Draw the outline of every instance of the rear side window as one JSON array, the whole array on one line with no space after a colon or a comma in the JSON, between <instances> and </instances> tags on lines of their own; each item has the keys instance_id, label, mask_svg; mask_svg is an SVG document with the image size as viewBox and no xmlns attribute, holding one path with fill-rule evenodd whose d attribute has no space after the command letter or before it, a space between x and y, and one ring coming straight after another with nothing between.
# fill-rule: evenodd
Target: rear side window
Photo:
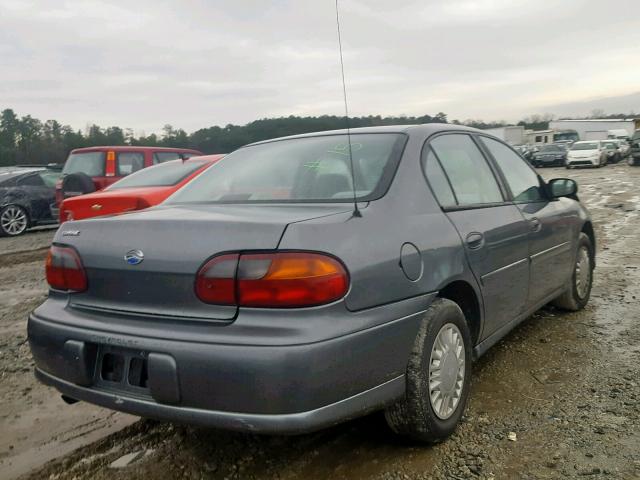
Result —
<instances>
[{"instance_id":1,"label":"rear side window","mask_svg":"<svg viewBox=\"0 0 640 480\"><path fill-rule=\"evenodd\" d=\"M508 147L500 142L483 136L481 139L495 160L503 174L510 188L515 202L533 202L545 200L538 176L519 156Z\"/></svg>"},{"instance_id":2,"label":"rear side window","mask_svg":"<svg viewBox=\"0 0 640 480\"><path fill-rule=\"evenodd\" d=\"M435 138L430 143L452 187L459 206L466 206L482 204L500 203L504 200L495 177L483 155L470 136L463 134L446 134Z\"/></svg>"},{"instance_id":3,"label":"rear side window","mask_svg":"<svg viewBox=\"0 0 640 480\"><path fill-rule=\"evenodd\" d=\"M203 166L206 162L200 162L194 161L186 163L173 161L173 162L150 167L135 173L111 185L107 190L112 190L124 188L139 187L172 186L178 183Z\"/></svg>"},{"instance_id":4,"label":"rear side window","mask_svg":"<svg viewBox=\"0 0 640 480\"><path fill-rule=\"evenodd\" d=\"M84 153L71 153L65 163L62 173L64 175L76 173L83 173L91 177L95 177L104 176L105 170L105 152L86 152Z\"/></svg>"},{"instance_id":5,"label":"rear side window","mask_svg":"<svg viewBox=\"0 0 640 480\"><path fill-rule=\"evenodd\" d=\"M144 154L140 152L118 152L118 176L125 176L144 168Z\"/></svg>"},{"instance_id":6,"label":"rear side window","mask_svg":"<svg viewBox=\"0 0 640 480\"><path fill-rule=\"evenodd\" d=\"M448 207L455 206L457 203L449 182L442 168L430 147L428 147L423 150L422 158L425 174L436 198L442 207Z\"/></svg>"},{"instance_id":7,"label":"rear side window","mask_svg":"<svg viewBox=\"0 0 640 480\"><path fill-rule=\"evenodd\" d=\"M41 187L45 185L41 177L37 173L33 173L19 178L17 181L17 186L28 186Z\"/></svg>"},{"instance_id":8,"label":"rear side window","mask_svg":"<svg viewBox=\"0 0 640 480\"><path fill-rule=\"evenodd\" d=\"M157 164L162 163L173 160L176 160L182 158L178 152L153 152L153 165Z\"/></svg>"}]
</instances>

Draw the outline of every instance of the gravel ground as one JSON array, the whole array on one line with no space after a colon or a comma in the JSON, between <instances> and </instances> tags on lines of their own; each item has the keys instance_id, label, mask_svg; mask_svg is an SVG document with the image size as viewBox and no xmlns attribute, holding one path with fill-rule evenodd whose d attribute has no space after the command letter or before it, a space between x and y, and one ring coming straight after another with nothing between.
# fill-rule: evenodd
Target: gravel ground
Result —
<instances>
[{"instance_id":1,"label":"gravel ground","mask_svg":"<svg viewBox=\"0 0 640 480\"><path fill-rule=\"evenodd\" d=\"M640 230L640 169L621 164L595 170L541 169L544 178L573 177L580 183L580 196L593 214L598 242L598 265L590 305L580 313L566 314L547 307L522 324L474 365L471 399L464 421L451 439L434 447L409 444L392 436L379 413L317 433L295 437L267 437L145 421L131 422L133 418L87 405L64 406L54 391L35 383L30 370L32 365L25 339L26 313L44 298L40 243L31 242L38 253L5 255L4 239L0 239L0 274L4 281L0 310L1 430L6 433L0 441L0 477L5 478L32 469L25 479L150 479L183 478L224 479L410 479L595 478L640 479L640 338L638 297L640 293L640 258L635 251ZM84 446L69 454L59 447L69 438ZM118 459L127 466L116 468L109 466ZM114 434L106 435L126 424L130 425Z\"/></svg>"}]
</instances>

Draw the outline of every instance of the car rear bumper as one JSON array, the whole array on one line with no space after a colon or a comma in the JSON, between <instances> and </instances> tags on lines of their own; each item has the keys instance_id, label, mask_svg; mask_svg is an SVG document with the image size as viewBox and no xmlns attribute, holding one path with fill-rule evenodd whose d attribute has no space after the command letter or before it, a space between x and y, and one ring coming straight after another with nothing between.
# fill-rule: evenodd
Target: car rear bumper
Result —
<instances>
[{"instance_id":1,"label":"car rear bumper","mask_svg":"<svg viewBox=\"0 0 640 480\"><path fill-rule=\"evenodd\" d=\"M130 397L117 396L112 393L79 386L48 374L36 368L35 375L42 383L54 387L64 395L77 400L86 401L93 404L143 417L223 429L268 434L298 434L310 432L331 426L349 419L359 417L380 408L403 395L405 388L404 374L368 390L328 405L309 411L285 414L257 414L208 410L161 404L154 401Z\"/></svg>"},{"instance_id":2,"label":"car rear bumper","mask_svg":"<svg viewBox=\"0 0 640 480\"><path fill-rule=\"evenodd\" d=\"M316 430L384 407L404 395L406 365L423 313L423 308L408 315L391 317L389 322L314 343L279 345L240 345L155 338L92 330L60 323L31 314L28 323L29 341L36 366L36 375L43 383L53 386L66 396L140 416L228 429L267 433L292 434ZM103 359L105 352L115 352L124 358L125 369L122 382L104 381ZM144 388L130 385L128 372L133 357L145 359L148 380ZM398 309L395 305L384 305L385 314L406 312L406 307ZM433 297L429 295L420 303L426 307ZM210 327L226 329L234 326Z\"/></svg>"}]
</instances>

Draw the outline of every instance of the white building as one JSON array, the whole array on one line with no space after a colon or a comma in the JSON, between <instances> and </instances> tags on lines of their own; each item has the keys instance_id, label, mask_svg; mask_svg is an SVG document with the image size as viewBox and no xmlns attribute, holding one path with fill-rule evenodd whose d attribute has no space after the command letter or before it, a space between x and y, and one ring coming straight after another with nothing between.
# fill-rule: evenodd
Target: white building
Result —
<instances>
[{"instance_id":1,"label":"white building","mask_svg":"<svg viewBox=\"0 0 640 480\"><path fill-rule=\"evenodd\" d=\"M576 120L557 120L549 122L549 128L556 131L567 130L575 130L578 134L580 140L603 139L608 138L611 130L626 130L629 136L633 136L634 131L640 129L640 118L629 118L625 119L598 119Z\"/></svg>"}]
</instances>

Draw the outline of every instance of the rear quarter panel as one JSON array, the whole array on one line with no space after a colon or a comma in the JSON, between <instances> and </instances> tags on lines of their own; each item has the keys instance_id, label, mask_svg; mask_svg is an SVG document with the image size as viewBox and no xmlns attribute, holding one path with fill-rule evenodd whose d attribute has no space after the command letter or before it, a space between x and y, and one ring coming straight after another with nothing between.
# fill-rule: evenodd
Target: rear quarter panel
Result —
<instances>
[{"instance_id":1,"label":"rear quarter panel","mask_svg":"<svg viewBox=\"0 0 640 480\"><path fill-rule=\"evenodd\" d=\"M464 250L458 233L444 214L435 200L426 182L420 164L420 152L425 138L411 135L392 184L386 195L361 209L362 217L355 217L350 213L291 224L287 228L279 245L279 249L304 249L322 251L335 255L344 262L350 274L351 288L345 300L348 309L354 311L365 309L437 291L454 280L465 280L477 290L477 286L468 268ZM408 260L413 264L420 263L421 275L413 281L405 275L400 260L402 246L406 243L414 245L419 253Z\"/></svg>"}]
</instances>

